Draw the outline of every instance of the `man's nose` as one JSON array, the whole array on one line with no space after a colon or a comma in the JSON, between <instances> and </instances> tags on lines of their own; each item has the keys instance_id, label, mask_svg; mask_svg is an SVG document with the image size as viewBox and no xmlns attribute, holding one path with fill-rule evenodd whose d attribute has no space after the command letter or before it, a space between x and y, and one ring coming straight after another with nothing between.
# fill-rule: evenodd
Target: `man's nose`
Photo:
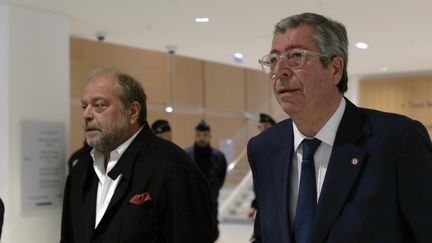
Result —
<instances>
[{"instance_id":1,"label":"man's nose","mask_svg":"<svg viewBox=\"0 0 432 243\"><path fill-rule=\"evenodd\" d=\"M89 105L83 109L82 118L85 120L89 120L93 119L94 111L91 105Z\"/></svg>"},{"instance_id":2,"label":"man's nose","mask_svg":"<svg viewBox=\"0 0 432 243\"><path fill-rule=\"evenodd\" d=\"M285 59L284 58L280 58L275 65L272 74L273 72L272 78L290 77L293 73L293 71L286 63Z\"/></svg>"}]
</instances>

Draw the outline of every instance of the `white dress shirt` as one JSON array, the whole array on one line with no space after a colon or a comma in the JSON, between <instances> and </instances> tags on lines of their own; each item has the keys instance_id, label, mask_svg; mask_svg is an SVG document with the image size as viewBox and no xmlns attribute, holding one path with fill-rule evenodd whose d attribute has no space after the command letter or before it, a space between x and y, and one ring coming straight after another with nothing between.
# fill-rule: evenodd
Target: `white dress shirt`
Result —
<instances>
[{"instance_id":1,"label":"white dress shirt","mask_svg":"<svg viewBox=\"0 0 432 243\"><path fill-rule=\"evenodd\" d=\"M314 155L314 159L317 187L317 199L318 201L326 173L337 130L345 109L346 103L345 99L342 97L340 104L335 112L327 122L319 131L314 138L318 138L321 142ZM293 123L294 143L294 151L290 171L290 190L289 194L290 212L290 222L293 226L295 215L299 191L302 157L302 149L301 144L304 139L310 139L299 131L295 123Z\"/></svg>"},{"instance_id":2,"label":"white dress shirt","mask_svg":"<svg viewBox=\"0 0 432 243\"><path fill-rule=\"evenodd\" d=\"M134 139L141 129L140 130L118 147L115 150L111 151L109 161L108 160L106 171L104 163L105 159L102 153L99 152L94 149L90 152L94 162L93 166L96 174L99 180L97 194L96 208L95 229L101 220L118 185L122 177L121 173L120 175L114 180L109 177L108 174L115 166L122 155Z\"/></svg>"}]
</instances>

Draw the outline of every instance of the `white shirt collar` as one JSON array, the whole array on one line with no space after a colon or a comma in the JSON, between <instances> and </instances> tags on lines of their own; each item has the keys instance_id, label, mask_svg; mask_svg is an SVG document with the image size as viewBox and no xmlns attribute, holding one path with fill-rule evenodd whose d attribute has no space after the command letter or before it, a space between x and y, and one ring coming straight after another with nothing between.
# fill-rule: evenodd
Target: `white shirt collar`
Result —
<instances>
[{"instance_id":1,"label":"white shirt collar","mask_svg":"<svg viewBox=\"0 0 432 243\"><path fill-rule=\"evenodd\" d=\"M94 167L95 171L99 178L101 177L99 175L107 174L113 169L124 152L132 142L137 135L142 129L141 127L138 131L127 140L112 151L110 153L110 159L109 159L106 172L105 173L104 164L104 158L103 154L93 148L90 153L93 159L94 163Z\"/></svg>"},{"instance_id":2,"label":"white shirt collar","mask_svg":"<svg viewBox=\"0 0 432 243\"><path fill-rule=\"evenodd\" d=\"M329 144L327 145L333 146L336 134L346 106L346 102L343 96L337 109L326 123L318 132L315 137L324 143ZM294 150L296 150L304 139L308 137L301 133L295 123L293 121L294 144Z\"/></svg>"}]
</instances>

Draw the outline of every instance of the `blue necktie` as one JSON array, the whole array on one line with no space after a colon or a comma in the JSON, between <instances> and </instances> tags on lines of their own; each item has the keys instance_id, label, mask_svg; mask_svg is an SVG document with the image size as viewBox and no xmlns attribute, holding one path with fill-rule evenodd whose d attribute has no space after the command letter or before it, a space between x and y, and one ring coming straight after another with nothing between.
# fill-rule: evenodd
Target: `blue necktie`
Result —
<instances>
[{"instance_id":1,"label":"blue necktie","mask_svg":"<svg viewBox=\"0 0 432 243\"><path fill-rule=\"evenodd\" d=\"M314 161L314 154L321 142L321 141L315 138L313 139L305 139L302 144L303 150L300 181L299 192L296 212L294 224L294 235L295 243L306 243L310 237L312 230L312 224L314 219L317 202L317 196L316 181Z\"/></svg>"}]
</instances>

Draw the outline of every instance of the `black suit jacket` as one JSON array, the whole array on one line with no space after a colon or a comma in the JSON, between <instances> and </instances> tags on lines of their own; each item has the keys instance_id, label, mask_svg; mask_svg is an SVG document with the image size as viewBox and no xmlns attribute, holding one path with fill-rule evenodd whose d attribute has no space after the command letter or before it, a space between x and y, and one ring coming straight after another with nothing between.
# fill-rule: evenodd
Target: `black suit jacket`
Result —
<instances>
[{"instance_id":1,"label":"black suit jacket","mask_svg":"<svg viewBox=\"0 0 432 243\"><path fill-rule=\"evenodd\" d=\"M3 222L4 218L4 214L5 208L2 200L0 197L0 238L1 240L2 230Z\"/></svg>"},{"instance_id":2,"label":"black suit jacket","mask_svg":"<svg viewBox=\"0 0 432 243\"><path fill-rule=\"evenodd\" d=\"M108 174L112 178L116 178L119 174L123 175L105 213L98 226L94 229L98 178L94 172L92 157L88 155L79 161L72 170L67 179L64 198L62 222L61 243L84 243L91 242L112 243L131 242L150 243L205 243L212 242L213 236L213 225L211 217L212 210L210 190L205 178L183 150L169 141L156 137L146 124L121 157L116 165ZM147 193L152 199L138 205L129 202L132 196Z\"/></svg>"},{"instance_id":3,"label":"black suit jacket","mask_svg":"<svg viewBox=\"0 0 432 243\"><path fill-rule=\"evenodd\" d=\"M314 243L326 242L331 243L363 243L432 242L432 148L430 139L425 128L418 122L399 115L358 108L347 100L346 108L337 132L325 178L318 203L313 229L309 242ZM289 222L289 185L290 163L294 150L292 120L287 119L251 139L248 145L248 155L253 174L258 206L256 225L259 230L256 242L273 243L292 243L291 226ZM353 163L355 159L359 160L359 164Z\"/></svg>"}]
</instances>

